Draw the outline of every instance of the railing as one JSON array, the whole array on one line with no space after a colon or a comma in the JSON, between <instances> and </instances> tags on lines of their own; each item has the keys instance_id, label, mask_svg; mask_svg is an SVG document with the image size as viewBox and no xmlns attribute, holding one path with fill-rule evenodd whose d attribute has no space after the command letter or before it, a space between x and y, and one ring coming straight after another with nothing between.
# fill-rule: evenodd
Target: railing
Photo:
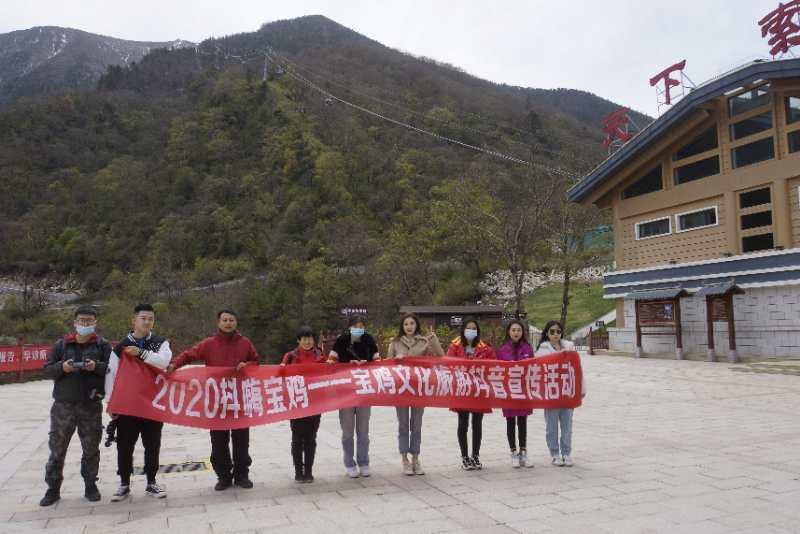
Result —
<instances>
[{"instance_id":1,"label":"railing","mask_svg":"<svg viewBox=\"0 0 800 534\"><path fill-rule=\"evenodd\" d=\"M591 327L587 336L588 354L594 355L594 350L599 349L609 350L609 335L607 330L594 331Z\"/></svg>"}]
</instances>

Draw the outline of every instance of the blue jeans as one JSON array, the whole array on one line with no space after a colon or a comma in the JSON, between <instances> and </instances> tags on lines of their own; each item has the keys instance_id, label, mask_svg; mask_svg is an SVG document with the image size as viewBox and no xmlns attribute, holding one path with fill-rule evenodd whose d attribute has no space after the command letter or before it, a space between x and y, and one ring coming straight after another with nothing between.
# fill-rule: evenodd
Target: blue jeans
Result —
<instances>
[{"instance_id":1,"label":"blue jeans","mask_svg":"<svg viewBox=\"0 0 800 534\"><path fill-rule=\"evenodd\" d=\"M399 450L401 454L410 453L417 456L420 452L422 427L422 419L425 408L419 407L397 407L396 410L399 424L398 431L398 436Z\"/></svg>"},{"instance_id":2,"label":"blue jeans","mask_svg":"<svg viewBox=\"0 0 800 534\"><path fill-rule=\"evenodd\" d=\"M369 423L371 411L371 406L348 408L339 410L339 418L342 431L342 438L343 458L345 467L350 468L356 466L364 467L369 465ZM356 455L356 459L354 461L354 430L356 435L357 450Z\"/></svg>"},{"instance_id":3,"label":"blue jeans","mask_svg":"<svg viewBox=\"0 0 800 534\"><path fill-rule=\"evenodd\" d=\"M570 456L572 445L572 425L573 409L545 409L544 414L546 425L546 439L548 448L552 457ZM559 440L559 425L561 435Z\"/></svg>"}]
</instances>

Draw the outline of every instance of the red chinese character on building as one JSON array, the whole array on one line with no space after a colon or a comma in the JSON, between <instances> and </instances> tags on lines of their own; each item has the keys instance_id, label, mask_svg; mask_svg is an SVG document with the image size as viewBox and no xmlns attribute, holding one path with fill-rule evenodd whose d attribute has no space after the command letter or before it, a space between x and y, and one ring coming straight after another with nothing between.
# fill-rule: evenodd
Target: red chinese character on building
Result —
<instances>
[{"instance_id":1,"label":"red chinese character on building","mask_svg":"<svg viewBox=\"0 0 800 534\"><path fill-rule=\"evenodd\" d=\"M758 25L761 26L762 37L766 37L769 33L771 36L767 44L772 46L770 53L773 57L779 53L787 53L790 47L800 44L800 36L793 36L791 35L800 32L800 26L792 20L800 14L800 0L793 0L786 3L779 3L778 7L758 21Z\"/></svg>"},{"instance_id":2,"label":"red chinese character on building","mask_svg":"<svg viewBox=\"0 0 800 534\"><path fill-rule=\"evenodd\" d=\"M607 148L613 144L615 140L620 140L623 144L633 137L628 133L627 129L630 119L628 115L629 109L624 107L611 113L604 118L602 124L603 132L607 134L603 142L603 147Z\"/></svg>"},{"instance_id":3,"label":"red chinese character on building","mask_svg":"<svg viewBox=\"0 0 800 534\"><path fill-rule=\"evenodd\" d=\"M650 79L649 84L654 87L659 81L664 80L665 86L664 92L665 96L665 104L670 106L671 100L670 91L671 87L679 86L681 82L668 76L673 72L683 70L686 63L686 59L665 69Z\"/></svg>"}]
</instances>

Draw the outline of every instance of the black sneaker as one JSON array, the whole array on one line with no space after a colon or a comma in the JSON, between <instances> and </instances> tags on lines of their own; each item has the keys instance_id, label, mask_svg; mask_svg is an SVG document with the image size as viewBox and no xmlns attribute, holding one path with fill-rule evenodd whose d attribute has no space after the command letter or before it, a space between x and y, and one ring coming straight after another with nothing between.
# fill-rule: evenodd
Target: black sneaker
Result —
<instances>
[{"instance_id":1,"label":"black sneaker","mask_svg":"<svg viewBox=\"0 0 800 534\"><path fill-rule=\"evenodd\" d=\"M294 480L299 483L305 482L305 476L302 470L296 470Z\"/></svg>"},{"instance_id":2,"label":"black sneaker","mask_svg":"<svg viewBox=\"0 0 800 534\"><path fill-rule=\"evenodd\" d=\"M474 468L476 470L482 470L483 467L477 455L474 455L471 460Z\"/></svg>"},{"instance_id":3,"label":"black sneaker","mask_svg":"<svg viewBox=\"0 0 800 534\"><path fill-rule=\"evenodd\" d=\"M222 491L231 487L232 486L232 482L231 480L223 479L219 479L217 483L215 484L214 489L217 491Z\"/></svg>"},{"instance_id":4,"label":"black sneaker","mask_svg":"<svg viewBox=\"0 0 800 534\"><path fill-rule=\"evenodd\" d=\"M248 478L242 478L244 479L239 479L235 481L235 485L240 488L247 489L252 489L254 486L253 482Z\"/></svg>"},{"instance_id":5,"label":"black sneaker","mask_svg":"<svg viewBox=\"0 0 800 534\"><path fill-rule=\"evenodd\" d=\"M92 502L96 502L101 500L101 495L97 487L96 483L87 483L85 487L85 497L88 501Z\"/></svg>"},{"instance_id":6,"label":"black sneaker","mask_svg":"<svg viewBox=\"0 0 800 534\"><path fill-rule=\"evenodd\" d=\"M47 490L44 496L40 501L40 506L45 507L50 506L60 500L60 489L50 489Z\"/></svg>"},{"instance_id":7,"label":"black sneaker","mask_svg":"<svg viewBox=\"0 0 800 534\"><path fill-rule=\"evenodd\" d=\"M129 485L120 485L117 491L113 494L111 498L111 502L120 502L130 497L131 493Z\"/></svg>"},{"instance_id":8,"label":"black sneaker","mask_svg":"<svg viewBox=\"0 0 800 534\"><path fill-rule=\"evenodd\" d=\"M475 468L471 458L467 456L462 456L462 461L461 468L468 471L470 470L474 470Z\"/></svg>"},{"instance_id":9,"label":"black sneaker","mask_svg":"<svg viewBox=\"0 0 800 534\"><path fill-rule=\"evenodd\" d=\"M304 475L303 478L303 483L313 483L314 481L314 477L311 471L307 470Z\"/></svg>"},{"instance_id":10,"label":"black sneaker","mask_svg":"<svg viewBox=\"0 0 800 534\"><path fill-rule=\"evenodd\" d=\"M147 485L146 490L146 495L158 499L162 499L167 497L167 494L164 488L160 486L155 482Z\"/></svg>"}]
</instances>

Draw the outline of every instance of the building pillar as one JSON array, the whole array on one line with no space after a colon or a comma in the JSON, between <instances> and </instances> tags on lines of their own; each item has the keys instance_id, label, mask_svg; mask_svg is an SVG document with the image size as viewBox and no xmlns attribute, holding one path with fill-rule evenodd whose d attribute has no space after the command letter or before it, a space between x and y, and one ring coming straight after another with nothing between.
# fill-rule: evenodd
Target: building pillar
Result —
<instances>
[{"instance_id":1,"label":"building pillar","mask_svg":"<svg viewBox=\"0 0 800 534\"><path fill-rule=\"evenodd\" d=\"M712 301L713 297L709 296L706 296L706 310L707 332L708 341L707 356L707 361L711 362L715 362L714 326L713 317L713 310Z\"/></svg>"}]
</instances>

